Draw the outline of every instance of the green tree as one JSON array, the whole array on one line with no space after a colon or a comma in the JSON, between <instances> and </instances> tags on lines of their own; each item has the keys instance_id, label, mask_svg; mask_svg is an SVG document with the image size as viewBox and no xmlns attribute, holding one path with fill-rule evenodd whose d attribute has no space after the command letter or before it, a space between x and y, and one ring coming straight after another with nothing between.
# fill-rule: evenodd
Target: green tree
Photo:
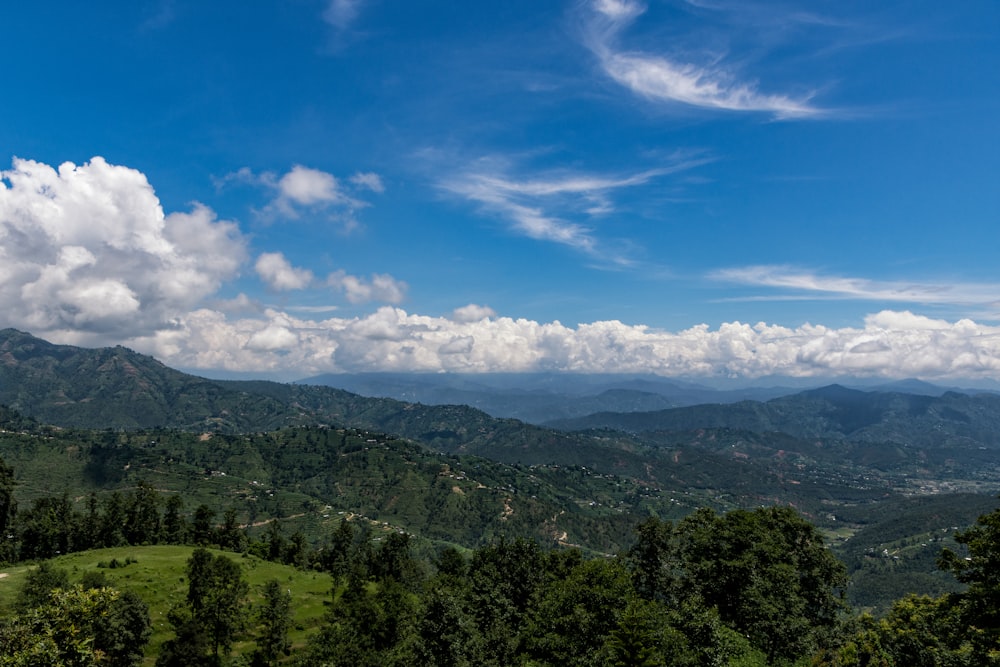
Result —
<instances>
[{"instance_id":1,"label":"green tree","mask_svg":"<svg viewBox=\"0 0 1000 667\"><path fill-rule=\"evenodd\" d=\"M446 581L439 579L430 582L423 596L415 631L416 635L414 651L415 663L440 667L462 667L481 664L479 657L479 636L474 618L469 607L468 600L461 590L456 590Z\"/></svg>"},{"instance_id":2,"label":"green tree","mask_svg":"<svg viewBox=\"0 0 1000 667\"><path fill-rule=\"evenodd\" d=\"M656 667L664 664L664 659L659 649L659 629L663 627L662 620L658 617L658 604L633 596L619 616L617 626L611 630L606 640L603 651L609 665L616 667Z\"/></svg>"},{"instance_id":3,"label":"green tree","mask_svg":"<svg viewBox=\"0 0 1000 667\"><path fill-rule=\"evenodd\" d=\"M707 509L700 509L677 526L680 549L681 586L687 595L693 595L699 604L716 609L724 623L749 639L753 645L766 653L769 661L798 658L820 647L835 627L845 607L840 589L846 582L846 568L826 549L822 536L817 529L789 508L771 507L752 511L736 510L720 516Z\"/></svg>"},{"instance_id":4,"label":"green tree","mask_svg":"<svg viewBox=\"0 0 1000 667\"><path fill-rule=\"evenodd\" d=\"M938 562L939 567L953 573L958 580L967 585L966 591L953 595L952 601L959 605L959 611L968 629L968 637L973 647L973 658L980 664L1000 664L1000 508L990 513L979 517L974 527L956 535L954 539L968 550L968 556L963 558L950 550L943 550Z\"/></svg>"},{"instance_id":5,"label":"green tree","mask_svg":"<svg viewBox=\"0 0 1000 667\"><path fill-rule=\"evenodd\" d=\"M125 538L129 544L138 545L158 542L161 526L161 518L159 510L160 498L155 488L145 481L139 481L127 504L124 530Z\"/></svg>"},{"instance_id":6,"label":"green tree","mask_svg":"<svg viewBox=\"0 0 1000 667\"><path fill-rule=\"evenodd\" d=\"M0 629L0 665L7 667L95 667L99 666L131 667L142 662L142 652L149 635L148 613L137 598L123 602L122 594L111 588L85 589L77 587L52 590L44 604L33 609L20 619Z\"/></svg>"},{"instance_id":7,"label":"green tree","mask_svg":"<svg viewBox=\"0 0 1000 667\"><path fill-rule=\"evenodd\" d=\"M186 541L188 530L183 514L183 499L180 494L169 495L166 501L162 525L162 540L168 544L182 544Z\"/></svg>"},{"instance_id":8,"label":"green tree","mask_svg":"<svg viewBox=\"0 0 1000 667\"><path fill-rule=\"evenodd\" d=\"M0 564L14 561L16 557L16 545L15 522L17 514L17 503L14 497L14 470L0 458Z\"/></svg>"},{"instance_id":9,"label":"green tree","mask_svg":"<svg viewBox=\"0 0 1000 667\"><path fill-rule=\"evenodd\" d=\"M653 516L636 527L637 539L625 555L631 569L636 592L644 599L676 603L675 589L678 582L679 574L676 570L678 565L678 557L674 544L674 527L669 521L663 522Z\"/></svg>"},{"instance_id":10,"label":"green tree","mask_svg":"<svg viewBox=\"0 0 1000 667\"><path fill-rule=\"evenodd\" d=\"M600 650L611 632L618 627L620 616L633 592L629 573L619 561L591 560L580 563L563 576L553 577L537 593L537 600L531 607L524 640L525 648L532 657L548 664L591 665L595 667L607 664L608 656Z\"/></svg>"},{"instance_id":11,"label":"green tree","mask_svg":"<svg viewBox=\"0 0 1000 667\"><path fill-rule=\"evenodd\" d=\"M22 612L45 605L50 598L51 592L57 589L69 589L69 579L67 571L54 565L48 561L44 561L28 572L16 599L15 608Z\"/></svg>"},{"instance_id":12,"label":"green tree","mask_svg":"<svg viewBox=\"0 0 1000 667\"><path fill-rule=\"evenodd\" d=\"M512 540L502 538L493 543L477 549L473 554L469 568L470 594L472 607L483 642L483 658L486 664L506 665L513 663L520 644L525 616L535 593L544 580L545 573L543 556L537 543L519 538Z\"/></svg>"},{"instance_id":13,"label":"green tree","mask_svg":"<svg viewBox=\"0 0 1000 667\"><path fill-rule=\"evenodd\" d=\"M189 583L188 600L193 622L203 630L209 641L214 656L217 660L221 652L228 655L236 635L244 628L246 619L245 604L249 589L239 564L224 555L213 556L206 549L196 549L189 558L187 571Z\"/></svg>"},{"instance_id":14,"label":"green tree","mask_svg":"<svg viewBox=\"0 0 1000 667\"><path fill-rule=\"evenodd\" d=\"M225 511L223 523L218 532L217 542L221 548L237 552L241 552L246 543L246 537L240 524L237 520L237 513L235 508L230 507Z\"/></svg>"},{"instance_id":15,"label":"green tree","mask_svg":"<svg viewBox=\"0 0 1000 667\"><path fill-rule=\"evenodd\" d=\"M331 667L380 667L415 664L408 651L408 645L413 633L413 624L416 614L414 597L404 586L393 579L387 579L379 584L370 586L359 577L351 576L346 588L332 606L326 623L318 634L311 639L307 648L300 657L299 664L305 667L320 665Z\"/></svg>"},{"instance_id":16,"label":"green tree","mask_svg":"<svg viewBox=\"0 0 1000 667\"><path fill-rule=\"evenodd\" d=\"M130 590L123 590L110 604L105 614L94 620L94 647L104 655L107 667L132 667L142 664L144 656L144 649L152 633L152 626L148 607L139 595Z\"/></svg>"},{"instance_id":17,"label":"green tree","mask_svg":"<svg viewBox=\"0 0 1000 667\"><path fill-rule=\"evenodd\" d=\"M201 504L195 509L192 526L192 539L195 544L201 546L206 546L214 543L215 534L214 525L215 511L205 504Z\"/></svg>"},{"instance_id":18,"label":"green tree","mask_svg":"<svg viewBox=\"0 0 1000 667\"><path fill-rule=\"evenodd\" d=\"M119 491L115 491L105 499L103 510L100 533L100 544L105 547L123 546L126 542L124 531L127 518L127 511L125 499Z\"/></svg>"},{"instance_id":19,"label":"green tree","mask_svg":"<svg viewBox=\"0 0 1000 667\"><path fill-rule=\"evenodd\" d=\"M346 575L348 568L351 551L354 541L354 530L346 518L341 518L338 527L331 537L326 547L320 555L320 561L323 569L329 572L336 578Z\"/></svg>"},{"instance_id":20,"label":"green tree","mask_svg":"<svg viewBox=\"0 0 1000 667\"><path fill-rule=\"evenodd\" d=\"M80 522L74 512L68 495L64 493L60 496L41 497L36 499L29 510L20 514L18 522L20 526L20 559L27 560L52 558L57 555L68 553L73 549L73 537Z\"/></svg>"},{"instance_id":21,"label":"green tree","mask_svg":"<svg viewBox=\"0 0 1000 667\"><path fill-rule=\"evenodd\" d=\"M291 604L292 600L290 592L284 591L277 580L270 580L265 585L263 591L263 603L257 611L257 620L260 625L256 640L256 649L253 660L255 667L270 667L279 661L283 655L288 655L291 647L287 634L291 624Z\"/></svg>"},{"instance_id":22,"label":"green tree","mask_svg":"<svg viewBox=\"0 0 1000 667\"><path fill-rule=\"evenodd\" d=\"M178 606L170 610L167 615L168 621L174 629L175 636L163 643L156 661L156 667L216 667L219 661L217 657L208 655L211 647L206 629L196 621L188 606Z\"/></svg>"}]
</instances>

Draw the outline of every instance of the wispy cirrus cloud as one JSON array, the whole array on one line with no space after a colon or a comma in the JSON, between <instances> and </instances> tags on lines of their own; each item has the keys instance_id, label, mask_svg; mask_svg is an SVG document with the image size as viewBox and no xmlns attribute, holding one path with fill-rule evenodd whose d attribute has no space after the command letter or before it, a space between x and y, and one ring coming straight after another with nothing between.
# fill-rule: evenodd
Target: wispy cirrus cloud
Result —
<instances>
[{"instance_id":1,"label":"wispy cirrus cloud","mask_svg":"<svg viewBox=\"0 0 1000 667\"><path fill-rule=\"evenodd\" d=\"M677 104L716 110L771 113L776 119L788 119L814 117L828 113L812 103L813 93L797 95L761 92L755 81L740 78L734 68L725 66L720 57L700 63L673 56L621 49L618 43L621 32L645 12L645 5L634 0L593 0L589 19L586 23L584 42L597 58L604 73L617 83L637 95L658 103Z\"/></svg>"},{"instance_id":2,"label":"wispy cirrus cloud","mask_svg":"<svg viewBox=\"0 0 1000 667\"><path fill-rule=\"evenodd\" d=\"M882 281L856 277L825 275L796 267L781 265L759 265L716 270L708 275L711 279L744 285L776 288L787 291L777 294L748 297L753 300L779 300L809 298L831 298L925 304L988 305L1000 303L1000 284L981 283L906 281Z\"/></svg>"},{"instance_id":3,"label":"wispy cirrus cloud","mask_svg":"<svg viewBox=\"0 0 1000 667\"><path fill-rule=\"evenodd\" d=\"M483 160L459 174L440 182L439 186L444 190L481 205L484 209L508 221L512 231L533 239L565 245L605 263L617 266L628 266L633 262L625 253L615 248L616 243L600 239L594 225L599 217L606 216L616 211L613 195L616 191L646 185L656 179L707 163L712 158L699 156L683 156L670 165L645 170L626 175L607 175L560 171L527 176L510 175L511 168L497 160Z\"/></svg>"},{"instance_id":4,"label":"wispy cirrus cloud","mask_svg":"<svg viewBox=\"0 0 1000 667\"><path fill-rule=\"evenodd\" d=\"M346 30L357 18L364 0L331 0L322 15L324 20L338 30Z\"/></svg>"}]
</instances>

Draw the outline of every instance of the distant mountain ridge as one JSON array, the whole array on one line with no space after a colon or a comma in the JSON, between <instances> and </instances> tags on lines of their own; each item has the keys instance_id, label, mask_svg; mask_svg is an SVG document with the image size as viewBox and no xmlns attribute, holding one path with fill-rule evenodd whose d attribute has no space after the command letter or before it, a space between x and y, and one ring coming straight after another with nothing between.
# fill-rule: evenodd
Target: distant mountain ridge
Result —
<instances>
[{"instance_id":1,"label":"distant mountain ridge","mask_svg":"<svg viewBox=\"0 0 1000 667\"><path fill-rule=\"evenodd\" d=\"M921 447L954 446L1000 448L1000 396L985 393L972 396L955 392L934 396L850 389L838 384L764 401L745 401L730 405L704 405L641 413L596 413L583 418L551 422L550 426L568 430L603 428L635 433L659 431L682 431L700 428L731 428L763 433L780 432L800 438L833 438L857 442L890 442Z\"/></svg>"},{"instance_id":2,"label":"distant mountain ridge","mask_svg":"<svg viewBox=\"0 0 1000 667\"><path fill-rule=\"evenodd\" d=\"M516 374L493 374L362 373L358 374L325 374L299 380L300 384L329 386L360 394L433 405L458 404L471 405L497 418L512 418L534 424L541 424L558 419L581 417L598 411L639 412L708 403L730 403L750 399L763 400L799 391L788 387L754 387L730 390L719 390L693 383L666 379L653 376L534 373Z\"/></svg>"}]
</instances>

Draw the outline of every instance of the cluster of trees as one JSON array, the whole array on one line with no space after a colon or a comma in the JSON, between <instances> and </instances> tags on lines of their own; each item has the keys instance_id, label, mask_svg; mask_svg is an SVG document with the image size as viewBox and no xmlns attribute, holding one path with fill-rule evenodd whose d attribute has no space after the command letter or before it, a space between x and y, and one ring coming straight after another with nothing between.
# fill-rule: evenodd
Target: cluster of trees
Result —
<instances>
[{"instance_id":1,"label":"cluster of trees","mask_svg":"<svg viewBox=\"0 0 1000 667\"><path fill-rule=\"evenodd\" d=\"M650 519L640 526L635 544L622 557L585 559L578 550L544 551L535 541L499 539L466 555L448 548L435 559L433 576L422 576L421 565L410 560L406 535L390 534L368 560L348 561L324 626L297 658L299 665L673 665L782 664L810 656L831 645L845 609L839 590L846 582L843 566L829 553L816 529L788 508L770 508L719 515L705 509L676 524Z\"/></svg>"},{"instance_id":2,"label":"cluster of trees","mask_svg":"<svg viewBox=\"0 0 1000 667\"><path fill-rule=\"evenodd\" d=\"M164 643L156 663L157 667L212 667L222 664L222 659L229 656L235 640L250 629L256 630L256 648L246 663L254 667L271 667L291 652L287 633L291 623L291 596L276 579L268 581L263 590L263 603L252 610L246 605L249 587L238 563L223 555L213 555L202 547L193 552L187 564L188 592L185 602L174 607L168 616L176 637Z\"/></svg>"},{"instance_id":3,"label":"cluster of trees","mask_svg":"<svg viewBox=\"0 0 1000 667\"><path fill-rule=\"evenodd\" d=\"M16 616L0 620L0 667L82 666L132 667L141 663L151 631L149 611L142 599L130 590L119 591L110 586L103 573L88 573L77 585L70 585L67 572L45 563L30 571L15 603Z\"/></svg>"},{"instance_id":4,"label":"cluster of trees","mask_svg":"<svg viewBox=\"0 0 1000 667\"><path fill-rule=\"evenodd\" d=\"M201 504L188 517L182 497L178 494L164 495L142 480L131 492L115 491L100 498L94 493L89 496L83 511L78 510L68 494L41 497L34 500L29 508L19 511L13 492L14 482L12 470L0 458L0 563L40 560L87 549L158 544L186 544L217 547L237 552L249 549L262 558L297 565L306 565L311 552L305 536L300 531L285 537L278 521L272 521L262 539L255 542L249 539L233 508L226 509L219 525L216 510Z\"/></svg>"}]
</instances>

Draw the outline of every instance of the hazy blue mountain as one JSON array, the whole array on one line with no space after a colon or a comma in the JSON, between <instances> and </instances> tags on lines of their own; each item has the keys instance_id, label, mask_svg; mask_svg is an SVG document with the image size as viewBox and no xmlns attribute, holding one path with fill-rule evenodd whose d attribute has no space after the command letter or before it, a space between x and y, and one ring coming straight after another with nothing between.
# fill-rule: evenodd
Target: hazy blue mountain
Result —
<instances>
[{"instance_id":1,"label":"hazy blue mountain","mask_svg":"<svg viewBox=\"0 0 1000 667\"><path fill-rule=\"evenodd\" d=\"M973 395L951 392L936 396L850 389L837 384L764 401L744 401L730 405L703 405L640 413L600 413L581 418L552 422L552 426L568 430L606 428L635 433L658 431L682 431L700 428L728 428L759 432L781 432L800 438L831 438L862 442L892 442L907 446L949 446L1000 448L1000 396L987 393Z\"/></svg>"},{"instance_id":2,"label":"hazy blue mountain","mask_svg":"<svg viewBox=\"0 0 1000 667\"><path fill-rule=\"evenodd\" d=\"M361 374L325 374L300 380L302 384L330 386L366 396L381 397L430 405L460 404L475 407L495 417L517 419L534 424L586 415L600 411L623 412L648 411L707 403L731 403L748 399L765 400L799 391L785 387L749 387L723 391L694 383L664 379L654 376L538 373L512 374L423 374L365 373Z\"/></svg>"}]
</instances>

